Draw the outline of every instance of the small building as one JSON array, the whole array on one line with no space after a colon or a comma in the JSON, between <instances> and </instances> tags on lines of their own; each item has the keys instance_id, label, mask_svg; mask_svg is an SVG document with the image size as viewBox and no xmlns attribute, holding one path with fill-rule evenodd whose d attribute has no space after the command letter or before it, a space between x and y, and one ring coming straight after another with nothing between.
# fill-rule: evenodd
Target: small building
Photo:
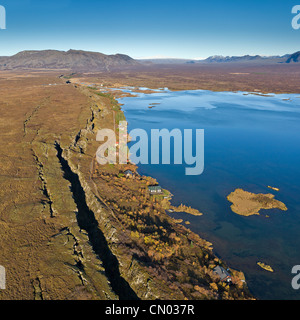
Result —
<instances>
[{"instance_id":1,"label":"small building","mask_svg":"<svg viewBox=\"0 0 300 320\"><path fill-rule=\"evenodd\" d=\"M134 177L134 173L130 170L126 170L124 173L124 174L127 178L132 177Z\"/></svg>"},{"instance_id":2,"label":"small building","mask_svg":"<svg viewBox=\"0 0 300 320\"><path fill-rule=\"evenodd\" d=\"M149 190L150 194L160 194L162 193L162 189L161 186L157 185L158 186L149 186L148 188L148 192Z\"/></svg>"},{"instance_id":3,"label":"small building","mask_svg":"<svg viewBox=\"0 0 300 320\"><path fill-rule=\"evenodd\" d=\"M217 274L220 278L221 281L231 282L232 280L230 275L228 271L226 270L221 266L216 266L213 270L215 274Z\"/></svg>"}]
</instances>

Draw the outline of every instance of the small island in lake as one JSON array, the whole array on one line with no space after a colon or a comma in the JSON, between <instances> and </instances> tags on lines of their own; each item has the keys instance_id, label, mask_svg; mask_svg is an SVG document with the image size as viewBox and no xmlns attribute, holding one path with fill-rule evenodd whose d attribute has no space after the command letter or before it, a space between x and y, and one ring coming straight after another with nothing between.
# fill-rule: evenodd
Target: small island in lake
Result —
<instances>
[{"instance_id":1,"label":"small island in lake","mask_svg":"<svg viewBox=\"0 0 300 320\"><path fill-rule=\"evenodd\" d=\"M271 266L264 264L266 263L261 262L257 262L257 266L258 265L265 270L270 272L274 272L274 271Z\"/></svg>"},{"instance_id":2,"label":"small island in lake","mask_svg":"<svg viewBox=\"0 0 300 320\"><path fill-rule=\"evenodd\" d=\"M268 186L268 188L273 190L276 191L280 191L279 188L274 187L270 186Z\"/></svg>"},{"instance_id":3,"label":"small island in lake","mask_svg":"<svg viewBox=\"0 0 300 320\"><path fill-rule=\"evenodd\" d=\"M235 191L228 195L227 199L232 203L231 210L237 214L245 216L255 215L259 215L259 211L262 209L279 209L287 212L287 207L283 202L276 200L274 194L255 194L239 188L235 190Z\"/></svg>"},{"instance_id":4,"label":"small island in lake","mask_svg":"<svg viewBox=\"0 0 300 320\"><path fill-rule=\"evenodd\" d=\"M159 103L152 103L147 107L150 108L156 107L154 106L161 104Z\"/></svg>"}]
</instances>

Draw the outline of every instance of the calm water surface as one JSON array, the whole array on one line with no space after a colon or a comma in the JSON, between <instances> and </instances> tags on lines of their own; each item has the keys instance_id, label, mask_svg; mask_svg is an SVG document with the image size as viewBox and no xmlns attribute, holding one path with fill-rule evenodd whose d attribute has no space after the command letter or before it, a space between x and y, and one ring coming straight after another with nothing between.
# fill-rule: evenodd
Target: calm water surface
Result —
<instances>
[{"instance_id":1,"label":"calm water surface","mask_svg":"<svg viewBox=\"0 0 300 320\"><path fill-rule=\"evenodd\" d=\"M291 286L292 275L291 270L294 265L300 265L300 95L257 95L240 92L214 92L199 90L174 92L164 91L147 95L140 92L137 97L120 98L128 123L129 131L135 128L142 128L150 132L151 129L205 129L205 168L203 174L198 176L185 176L185 165L139 165L139 173L156 177L162 187L172 191L174 206L182 203L192 206L203 212L203 216L197 217L186 214L174 214L174 216L191 222L190 229L214 244L214 252L231 267L244 271L250 291L259 299L300 299L300 291L293 290ZM260 216L243 217L232 212L226 196L239 187L251 192L272 193L287 205L289 211L271 210L262 210ZM267 272L256 265L259 260L272 266L274 273ZM279 192L268 189L268 185L280 188ZM151 103L157 103L154 108L147 108Z\"/></svg>"}]
</instances>

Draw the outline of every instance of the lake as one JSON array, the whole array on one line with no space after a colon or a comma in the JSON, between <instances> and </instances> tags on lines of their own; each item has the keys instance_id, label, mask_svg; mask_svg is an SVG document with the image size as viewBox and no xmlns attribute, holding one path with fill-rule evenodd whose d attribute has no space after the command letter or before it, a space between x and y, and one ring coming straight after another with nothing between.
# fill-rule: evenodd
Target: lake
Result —
<instances>
[{"instance_id":1,"label":"lake","mask_svg":"<svg viewBox=\"0 0 300 320\"><path fill-rule=\"evenodd\" d=\"M127 97L119 99L128 122L128 129L142 128L148 132L152 129L205 129L205 161L204 172L197 176L185 176L185 165L139 165L138 173L155 177L163 188L168 189L174 196L172 201L173 205L186 204L197 209L204 214L199 217L181 213L173 213L174 217L190 221L189 228L205 239L213 243L214 252L231 267L244 271L249 289L257 299L300 299L300 290L294 290L291 285L292 275L291 270L294 265L300 265L300 94L273 94L265 95L243 92L215 92L200 90L172 92L166 89L151 94L137 93L137 97ZM232 212L226 196L239 187L253 193L273 193L277 199L285 203L288 208L286 212L277 209L269 210L262 210L260 215L245 217ZM259 260L274 268L274 273L264 270L256 264ZM280 191L271 190L267 186L278 187ZM154 108L148 108L151 103Z\"/></svg>"}]
</instances>

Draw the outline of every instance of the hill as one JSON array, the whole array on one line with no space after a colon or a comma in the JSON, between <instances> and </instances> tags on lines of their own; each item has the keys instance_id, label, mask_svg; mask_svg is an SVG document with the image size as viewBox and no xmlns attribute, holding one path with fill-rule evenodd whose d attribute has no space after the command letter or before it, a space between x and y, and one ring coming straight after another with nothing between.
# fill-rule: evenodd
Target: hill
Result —
<instances>
[{"instance_id":1,"label":"hill","mask_svg":"<svg viewBox=\"0 0 300 320\"><path fill-rule=\"evenodd\" d=\"M290 55L286 61L286 63L297 62L295 63L300 62L300 51L297 52L293 53L295 54Z\"/></svg>"},{"instance_id":2,"label":"hill","mask_svg":"<svg viewBox=\"0 0 300 320\"><path fill-rule=\"evenodd\" d=\"M79 71L97 71L108 70L112 68L131 65L138 65L139 63L130 57L122 54L106 55L102 53L77 50L62 51L54 50L45 50L39 51L33 50L35 51L23 51L9 57L0 57L0 70L23 69L67 69Z\"/></svg>"}]
</instances>

